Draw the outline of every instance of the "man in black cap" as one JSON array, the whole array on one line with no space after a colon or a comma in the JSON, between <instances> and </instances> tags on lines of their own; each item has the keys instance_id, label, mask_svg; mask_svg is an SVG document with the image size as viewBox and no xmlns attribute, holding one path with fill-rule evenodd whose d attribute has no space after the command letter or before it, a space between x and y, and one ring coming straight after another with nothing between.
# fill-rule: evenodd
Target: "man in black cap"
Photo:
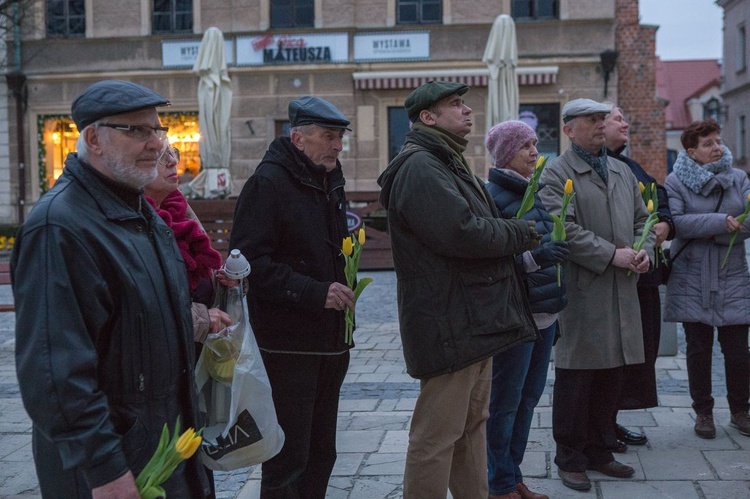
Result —
<instances>
[{"instance_id":1,"label":"man in black cap","mask_svg":"<svg viewBox=\"0 0 750 499\"><path fill-rule=\"evenodd\" d=\"M129 82L109 80L92 84L72 102L72 116L80 132L76 153L71 153L55 186L36 203L18 234L11 261L13 289L16 306L16 364L22 399L33 423L34 458L43 497L139 497L134 479L156 449L165 423L172 429L179 417L183 428L199 428L196 391L193 375L194 355L189 290L182 259L171 231L141 195L143 186L157 176L157 159L163 149L167 130L161 125L155 108L169 104L165 98L147 88ZM180 466L163 486L169 497L206 497L210 492L207 477L196 456Z\"/></svg>"},{"instance_id":2,"label":"man in black cap","mask_svg":"<svg viewBox=\"0 0 750 499\"><path fill-rule=\"evenodd\" d=\"M644 353L637 290L638 275L647 272L653 257L654 236L650 233L640 251L632 248L641 237L648 215L635 177L627 165L607 155L605 144L605 118L612 107L589 99L574 99L565 104L562 111L563 131L571 141L571 147L545 167L540 180L547 185L539 194L549 212L559 215L566 183L571 180L575 195L566 213L565 227L571 253L564 265L569 304L558 316L562 334L555 346L555 381L553 399L553 434L556 444L555 462L564 485L575 490L589 490L592 486L586 470L594 470L612 477L627 478L634 475L634 468L614 460L610 445L614 440L614 421L625 365L644 363Z\"/></svg>"},{"instance_id":3,"label":"man in black cap","mask_svg":"<svg viewBox=\"0 0 750 499\"><path fill-rule=\"evenodd\" d=\"M240 249L252 264L247 299L251 321L271 385L277 417L286 437L281 453L262 465L261 497L286 498L324 498L336 457L336 432L339 392L349 365L349 345L345 340L345 308L354 309L354 295L346 284L341 243L349 235L345 214L344 176L338 157L342 149L342 141L350 122L334 105L316 96L304 96L288 104L291 137L278 137L270 145L263 159L244 186L236 204L230 247Z\"/></svg>"},{"instance_id":4,"label":"man in black cap","mask_svg":"<svg viewBox=\"0 0 750 499\"><path fill-rule=\"evenodd\" d=\"M531 221L501 218L482 180L474 176L463 155L472 126L472 111L462 97L469 89L466 85L435 80L419 87L406 98L405 108L413 125L403 148L379 178L380 201L387 210L398 289L399 319L404 355L408 373L422 382L411 424L404 480L404 499L445 497L449 488L455 498L485 498L489 497L485 426L488 415L493 355L518 344L539 337L512 256L535 247L539 240Z\"/></svg>"}]
</instances>

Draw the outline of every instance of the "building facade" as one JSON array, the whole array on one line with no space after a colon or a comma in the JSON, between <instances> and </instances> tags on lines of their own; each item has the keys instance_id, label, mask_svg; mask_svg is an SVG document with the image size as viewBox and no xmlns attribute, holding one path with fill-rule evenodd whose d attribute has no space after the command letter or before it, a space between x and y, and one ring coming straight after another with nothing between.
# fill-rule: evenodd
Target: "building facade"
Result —
<instances>
[{"instance_id":1,"label":"building facade","mask_svg":"<svg viewBox=\"0 0 750 499\"><path fill-rule=\"evenodd\" d=\"M13 166L21 147L26 158L25 207L30 207L61 173L65 155L74 150L77 131L69 116L70 103L77 94L94 81L111 78L125 79L148 86L168 97L173 105L162 114L163 123L170 127L170 139L182 152L181 168L194 174L199 171L197 77L191 70L203 32L212 25L223 31L234 95L231 120L232 154L229 166L236 191L252 173L273 138L288 131L287 106L291 99L313 93L332 102L353 121L341 155L349 192L377 192L377 178L400 148L409 125L403 106L404 99L417 85L435 78L464 82L473 88L464 98L474 111L475 123L466 157L476 174L486 176L489 166L484 146L488 69L481 61L493 21L502 13L515 19L519 58L520 118L536 127L543 155L555 156L568 147L559 113L566 101L580 97L616 101L631 118L634 142L630 150L635 159L665 157L662 104L656 100L654 49L655 27L638 25L638 0L132 0L37 1L22 24L22 71L25 78L22 131L9 120L9 161L0 165L0 223L16 223L14 207L19 204L19 176ZM664 179L667 161L644 162L655 177ZM15 105L12 99L7 114L14 117Z\"/></svg>"},{"instance_id":2,"label":"building facade","mask_svg":"<svg viewBox=\"0 0 750 499\"><path fill-rule=\"evenodd\" d=\"M744 0L720 0L716 2L724 9L723 50L723 90L722 94L725 116L724 126L722 132L722 137L727 145L732 151L736 166L750 172L748 157L750 153L750 138L748 132L750 125L750 70L748 66L748 37L750 33L750 1Z\"/></svg>"}]
</instances>

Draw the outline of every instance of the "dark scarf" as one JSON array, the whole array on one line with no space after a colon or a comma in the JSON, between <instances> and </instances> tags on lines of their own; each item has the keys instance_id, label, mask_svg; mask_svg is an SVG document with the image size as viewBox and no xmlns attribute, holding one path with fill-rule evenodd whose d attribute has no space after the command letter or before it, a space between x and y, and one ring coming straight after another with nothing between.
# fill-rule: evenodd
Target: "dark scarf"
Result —
<instances>
[{"instance_id":1,"label":"dark scarf","mask_svg":"<svg viewBox=\"0 0 750 499\"><path fill-rule=\"evenodd\" d=\"M600 155L594 155L573 143L572 145L573 151L593 169L602 179L606 185L608 181L608 176L607 159L606 148L603 147L599 154Z\"/></svg>"},{"instance_id":2,"label":"dark scarf","mask_svg":"<svg viewBox=\"0 0 750 499\"><path fill-rule=\"evenodd\" d=\"M190 291L195 291L202 279L210 279L213 271L221 267L222 263L222 256L211 247L210 240L198 223L186 217L187 201L179 190L175 190L162 201L161 206L157 206L153 199L144 195L146 199L156 210L159 215L172 230L180 251L184 259L187 272Z\"/></svg>"}]
</instances>

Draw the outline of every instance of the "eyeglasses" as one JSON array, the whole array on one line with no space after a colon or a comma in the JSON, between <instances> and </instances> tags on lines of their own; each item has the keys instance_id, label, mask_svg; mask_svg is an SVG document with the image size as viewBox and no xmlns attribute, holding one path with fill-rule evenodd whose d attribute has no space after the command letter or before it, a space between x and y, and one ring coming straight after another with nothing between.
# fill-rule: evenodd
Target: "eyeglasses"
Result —
<instances>
[{"instance_id":1,"label":"eyeglasses","mask_svg":"<svg viewBox=\"0 0 750 499\"><path fill-rule=\"evenodd\" d=\"M178 149L173 147L167 146L162 152L158 159L159 164L166 165L168 162L170 155L177 164L180 160L180 153Z\"/></svg>"},{"instance_id":2,"label":"eyeglasses","mask_svg":"<svg viewBox=\"0 0 750 499\"><path fill-rule=\"evenodd\" d=\"M127 133L135 139L142 142L146 142L151 138L151 134L154 133L159 140L162 141L167 137L168 127L153 127L142 125L128 125L108 123L102 123L100 126L111 128Z\"/></svg>"}]
</instances>

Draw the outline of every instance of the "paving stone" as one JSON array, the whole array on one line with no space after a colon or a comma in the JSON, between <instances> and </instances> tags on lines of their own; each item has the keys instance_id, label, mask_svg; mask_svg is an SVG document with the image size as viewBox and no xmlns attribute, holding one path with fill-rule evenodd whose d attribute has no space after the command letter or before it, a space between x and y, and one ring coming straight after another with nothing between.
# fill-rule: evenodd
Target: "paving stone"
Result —
<instances>
[{"instance_id":1,"label":"paving stone","mask_svg":"<svg viewBox=\"0 0 750 499\"><path fill-rule=\"evenodd\" d=\"M617 422L622 425L629 428L632 427L645 427L656 426L656 422L654 419L652 414L644 410L624 410L618 412L617 418Z\"/></svg>"},{"instance_id":2,"label":"paving stone","mask_svg":"<svg viewBox=\"0 0 750 499\"><path fill-rule=\"evenodd\" d=\"M403 475L404 471L406 455L403 453L374 453L366 457L359 474L363 476L380 475Z\"/></svg>"},{"instance_id":3,"label":"paving stone","mask_svg":"<svg viewBox=\"0 0 750 499\"><path fill-rule=\"evenodd\" d=\"M646 480L708 480L717 478L701 451L687 447L676 450L663 450L656 445L657 450L637 453L641 463Z\"/></svg>"},{"instance_id":4,"label":"paving stone","mask_svg":"<svg viewBox=\"0 0 750 499\"><path fill-rule=\"evenodd\" d=\"M746 450L735 450L731 451L705 451L704 456L713 467L721 480L750 480L750 451Z\"/></svg>"},{"instance_id":5,"label":"paving stone","mask_svg":"<svg viewBox=\"0 0 750 499\"><path fill-rule=\"evenodd\" d=\"M684 499L696 499L700 498L692 482L688 481L650 481L646 482L633 480L616 481L602 482L599 484L602 499L671 499L675 498Z\"/></svg>"},{"instance_id":6,"label":"paving stone","mask_svg":"<svg viewBox=\"0 0 750 499\"><path fill-rule=\"evenodd\" d=\"M362 452L360 453L377 452L385 435L385 431L379 430L362 430L358 431L338 431L336 437L336 445L338 453Z\"/></svg>"},{"instance_id":7,"label":"paving stone","mask_svg":"<svg viewBox=\"0 0 750 499\"><path fill-rule=\"evenodd\" d=\"M527 477L542 478L547 478L549 475L548 453L542 452L525 452L523 460L520 466L523 477L525 481Z\"/></svg>"},{"instance_id":8,"label":"paving stone","mask_svg":"<svg viewBox=\"0 0 750 499\"><path fill-rule=\"evenodd\" d=\"M701 481L697 484L704 495L705 499L745 498L750 497L750 483L746 481Z\"/></svg>"},{"instance_id":9,"label":"paving stone","mask_svg":"<svg viewBox=\"0 0 750 499\"><path fill-rule=\"evenodd\" d=\"M408 446L409 430L390 430L386 432L385 437L380 445L379 452L384 453L406 453Z\"/></svg>"},{"instance_id":10,"label":"paving stone","mask_svg":"<svg viewBox=\"0 0 750 499\"><path fill-rule=\"evenodd\" d=\"M331 475L338 476L354 476L358 474L365 458L366 454L364 453L339 453Z\"/></svg>"},{"instance_id":11,"label":"paving stone","mask_svg":"<svg viewBox=\"0 0 750 499\"><path fill-rule=\"evenodd\" d=\"M339 401L339 412L356 412L373 411L380 401L376 399L343 399Z\"/></svg>"},{"instance_id":12,"label":"paving stone","mask_svg":"<svg viewBox=\"0 0 750 499\"><path fill-rule=\"evenodd\" d=\"M661 451L672 451L713 450L735 450L735 444L721 427L717 427L717 437L714 439L702 439L695 434L693 428L693 423L686 427L674 426L655 427L649 430L649 444L651 448Z\"/></svg>"}]
</instances>

